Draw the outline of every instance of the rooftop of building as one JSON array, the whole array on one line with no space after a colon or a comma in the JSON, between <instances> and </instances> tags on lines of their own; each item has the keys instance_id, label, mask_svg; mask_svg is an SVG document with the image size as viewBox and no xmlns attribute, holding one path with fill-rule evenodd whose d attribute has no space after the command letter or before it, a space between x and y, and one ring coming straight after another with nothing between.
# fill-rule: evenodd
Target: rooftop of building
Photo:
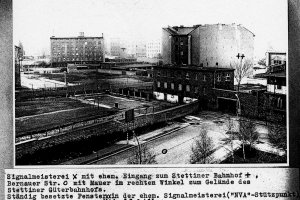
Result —
<instances>
[{"instance_id":1,"label":"rooftop of building","mask_svg":"<svg viewBox=\"0 0 300 200\"><path fill-rule=\"evenodd\" d=\"M286 52L279 51L269 50L270 51L266 51L266 53L273 54L286 55Z\"/></svg>"},{"instance_id":2,"label":"rooftop of building","mask_svg":"<svg viewBox=\"0 0 300 200\"><path fill-rule=\"evenodd\" d=\"M86 36L82 37L78 36L79 37L57 37L53 36L49 38L53 40L68 39L103 39L103 37L84 37Z\"/></svg>"},{"instance_id":3,"label":"rooftop of building","mask_svg":"<svg viewBox=\"0 0 300 200\"><path fill-rule=\"evenodd\" d=\"M240 27L248 31L253 34L254 37L256 35L248 29L244 27L240 24L234 24L236 23L228 24L222 24L218 23L220 24L203 24L205 25L199 24L195 25L191 27L181 25L179 26L169 26L163 29L167 31L171 34L176 35L187 35L199 27L217 26L227 26L236 27Z\"/></svg>"},{"instance_id":4,"label":"rooftop of building","mask_svg":"<svg viewBox=\"0 0 300 200\"><path fill-rule=\"evenodd\" d=\"M59 37L51 36L50 39L55 39L53 40L59 39L57 40L62 39L103 39L103 32L101 37L87 36L89 37L84 36L84 32L79 32L79 36L75 37Z\"/></svg>"},{"instance_id":5,"label":"rooftop of building","mask_svg":"<svg viewBox=\"0 0 300 200\"><path fill-rule=\"evenodd\" d=\"M211 67L201 67L194 65L162 65L158 66L154 66L154 70L155 68L158 69L164 69L185 70L204 71L234 71L234 69L232 68L227 68Z\"/></svg>"}]
</instances>

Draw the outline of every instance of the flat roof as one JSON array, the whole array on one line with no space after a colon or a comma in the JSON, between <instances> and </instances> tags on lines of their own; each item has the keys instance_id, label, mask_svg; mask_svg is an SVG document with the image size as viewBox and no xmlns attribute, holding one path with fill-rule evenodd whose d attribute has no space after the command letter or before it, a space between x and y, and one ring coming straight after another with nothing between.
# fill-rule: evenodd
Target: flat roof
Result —
<instances>
[{"instance_id":1,"label":"flat roof","mask_svg":"<svg viewBox=\"0 0 300 200\"><path fill-rule=\"evenodd\" d=\"M103 39L103 37L50 37L50 39L59 39L57 40L62 39Z\"/></svg>"},{"instance_id":2,"label":"flat roof","mask_svg":"<svg viewBox=\"0 0 300 200\"><path fill-rule=\"evenodd\" d=\"M163 66L153 66L154 68L155 70L155 68L160 69L166 69L183 70L187 70L204 71L232 71L236 70L232 68L228 68L212 67L207 67L191 66L170 66L167 65Z\"/></svg>"}]
</instances>

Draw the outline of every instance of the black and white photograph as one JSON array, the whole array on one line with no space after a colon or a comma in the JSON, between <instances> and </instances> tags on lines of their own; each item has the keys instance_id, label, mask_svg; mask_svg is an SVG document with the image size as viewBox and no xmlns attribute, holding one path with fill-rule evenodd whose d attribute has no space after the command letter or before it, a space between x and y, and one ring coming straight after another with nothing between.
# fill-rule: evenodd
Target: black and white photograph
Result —
<instances>
[{"instance_id":1,"label":"black and white photograph","mask_svg":"<svg viewBox=\"0 0 300 200\"><path fill-rule=\"evenodd\" d=\"M16 167L41 166L69 166L73 165L104 166L226 166L288 166L289 161L288 134L288 13L287 0L230 0L226 1L216 0L72 0L15 0L13 4L14 88L14 163Z\"/></svg>"}]
</instances>

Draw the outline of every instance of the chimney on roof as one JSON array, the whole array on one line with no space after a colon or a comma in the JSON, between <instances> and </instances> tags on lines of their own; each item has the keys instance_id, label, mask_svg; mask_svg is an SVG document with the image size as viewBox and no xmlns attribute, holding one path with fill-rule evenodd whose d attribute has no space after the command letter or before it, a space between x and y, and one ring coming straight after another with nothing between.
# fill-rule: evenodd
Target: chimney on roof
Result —
<instances>
[{"instance_id":1,"label":"chimney on roof","mask_svg":"<svg viewBox=\"0 0 300 200\"><path fill-rule=\"evenodd\" d=\"M84 37L84 32L79 32L79 37Z\"/></svg>"},{"instance_id":2,"label":"chimney on roof","mask_svg":"<svg viewBox=\"0 0 300 200\"><path fill-rule=\"evenodd\" d=\"M183 26L185 25L180 25L181 28L185 27Z\"/></svg>"}]
</instances>

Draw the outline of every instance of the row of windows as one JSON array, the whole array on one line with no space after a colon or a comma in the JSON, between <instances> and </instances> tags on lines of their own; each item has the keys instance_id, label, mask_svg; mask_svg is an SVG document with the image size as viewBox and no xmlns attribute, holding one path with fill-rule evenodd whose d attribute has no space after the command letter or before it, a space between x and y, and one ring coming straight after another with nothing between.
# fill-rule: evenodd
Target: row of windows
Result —
<instances>
[{"instance_id":1,"label":"row of windows","mask_svg":"<svg viewBox=\"0 0 300 200\"><path fill-rule=\"evenodd\" d=\"M57 50L55 49L60 50L66 50L64 49L73 50L81 50L85 49L86 50L101 49L101 47L94 46L90 47L85 46L85 48L83 47L77 47L71 46L67 46L67 49L65 46L61 46L57 47L58 46L54 46L53 45L52 50Z\"/></svg>"},{"instance_id":2,"label":"row of windows","mask_svg":"<svg viewBox=\"0 0 300 200\"><path fill-rule=\"evenodd\" d=\"M190 85L186 85L185 87L185 91L187 92L191 92L191 87ZM182 91L183 89L183 88L182 84L178 84L178 91ZM194 87L194 93L197 93L195 94L199 93L199 87ZM169 83L165 82L164 81L163 86L166 90L168 88L168 84ZM175 85L176 84L172 83L171 82L170 87L173 91L175 89ZM158 81L157 83L157 87L160 88L161 86L161 82ZM206 87L203 87L203 93L206 94Z\"/></svg>"},{"instance_id":3,"label":"row of windows","mask_svg":"<svg viewBox=\"0 0 300 200\"><path fill-rule=\"evenodd\" d=\"M103 54L97 53L92 53L88 52L84 54L82 53L55 53L55 52L51 54L54 56L98 56Z\"/></svg>"},{"instance_id":4,"label":"row of windows","mask_svg":"<svg viewBox=\"0 0 300 200\"><path fill-rule=\"evenodd\" d=\"M162 76L163 77L168 77L168 76L172 78L174 78L176 76L178 78L184 78L189 80L191 78L190 73L186 72L185 74L181 74L181 72L177 72L175 75L175 73L171 71L172 72L168 73L164 71L162 73L159 71L158 70L157 75L158 77ZM223 75L219 73L216 75L217 81L221 81L222 76ZM226 73L225 75L225 79L226 81L230 81L230 73ZM195 74L194 79L195 80L200 80L200 76L199 74ZM208 80L207 79L207 75L203 74L202 79L204 81Z\"/></svg>"},{"instance_id":5,"label":"row of windows","mask_svg":"<svg viewBox=\"0 0 300 200\"><path fill-rule=\"evenodd\" d=\"M53 58L53 61L76 61L87 60L91 61L94 60L98 60L96 61L101 60L103 59L100 57L98 58L100 59L92 58L87 58L79 57L77 58Z\"/></svg>"}]
</instances>

